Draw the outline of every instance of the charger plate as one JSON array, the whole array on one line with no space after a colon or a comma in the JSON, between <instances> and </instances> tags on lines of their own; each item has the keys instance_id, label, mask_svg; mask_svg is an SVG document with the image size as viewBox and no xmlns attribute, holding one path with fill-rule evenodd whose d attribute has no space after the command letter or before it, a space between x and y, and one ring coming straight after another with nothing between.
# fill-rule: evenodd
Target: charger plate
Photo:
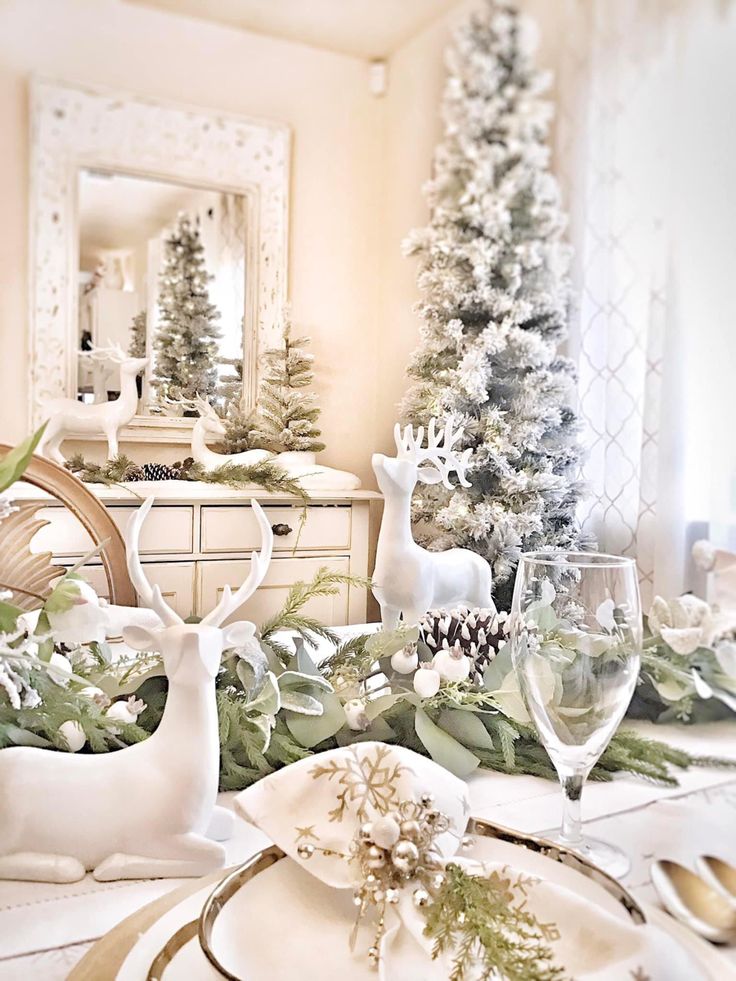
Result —
<instances>
[{"instance_id":1,"label":"charger plate","mask_svg":"<svg viewBox=\"0 0 736 981\"><path fill-rule=\"evenodd\" d=\"M229 874L213 889L205 886L165 915L144 934L123 963L117 981L182 981L189 978L235 981L309 977L309 958L293 928L317 908L331 929L336 922L351 925L355 918L350 890L336 890L325 886L272 845ZM648 921L654 930L663 930L682 951L683 966L691 968L688 977L724 981L729 967L712 948L654 908L647 908L647 915L637 901L617 882L576 854L546 840L513 832L483 820L474 820L468 830L478 837L469 857L500 862L567 887L611 914L640 923ZM376 981L362 949L353 957L348 951L348 926L343 935L338 929L339 943L318 937L314 978L349 976L352 981ZM289 943L284 945L281 924L289 926Z\"/></svg>"}]
</instances>

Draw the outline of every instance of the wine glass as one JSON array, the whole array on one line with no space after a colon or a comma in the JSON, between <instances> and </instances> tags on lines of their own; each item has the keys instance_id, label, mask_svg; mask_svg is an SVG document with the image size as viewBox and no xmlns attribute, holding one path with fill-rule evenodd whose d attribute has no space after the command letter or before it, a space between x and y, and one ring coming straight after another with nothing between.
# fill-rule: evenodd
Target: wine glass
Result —
<instances>
[{"instance_id":1,"label":"wine glass","mask_svg":"<svg viewBox=\"0 0 736 981\"><path fill-rule=\"evenodd\" d=\"M576 851L613 876L623 877L631 865L623 851L605 842L583 837L581 826L581 794L586 777L612 738L631 700L638 676L642 641L642 620L635 560L619 556L580 552L534 552L521 555L512 602L511 653L526 707L560 779L564 796L562 827L552 839Z\"/></svg>"}]
</instances>

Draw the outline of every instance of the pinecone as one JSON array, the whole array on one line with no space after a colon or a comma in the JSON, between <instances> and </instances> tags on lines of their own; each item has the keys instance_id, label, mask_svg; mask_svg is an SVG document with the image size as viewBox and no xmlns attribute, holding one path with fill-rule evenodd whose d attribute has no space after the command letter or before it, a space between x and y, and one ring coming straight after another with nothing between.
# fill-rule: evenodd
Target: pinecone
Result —
<instances>
[{"instance_id":1,"label":"pinecone","mask_svg":"<svg viewBox=\"0 0 736 981\"><path fill-rule=\"evenodd\" d=\"M124 472L122 479L126 481L140 481L146 479L143 467L137 464L132 463Z\"/></svg>"},{"instance_id":2,"label":"pinecone","mask_svg":"<svg viewBox=\"0 0 736 981\"><path fill-rule=\"evenodd\" d=\"M179 468L159 463L147 463L143 465L144 479L150 481L158 481L179 479L181 472Z\"/></svg>"},{"instance_id":3,"label":"pinecone","mask_svg":"<svg viewBox=\"0 0 736 981\"><path fill-rule=\"evenodd\" d=\"M508 614L490 609L459 607L450 611L440 610L428 611L419 623L420 639L433 654L442 649L457 649L470 658L472 666L470 678L477 683L481 682L484 669L495 657L499 649L507 640Z\"/></svg>"}]
</instances>

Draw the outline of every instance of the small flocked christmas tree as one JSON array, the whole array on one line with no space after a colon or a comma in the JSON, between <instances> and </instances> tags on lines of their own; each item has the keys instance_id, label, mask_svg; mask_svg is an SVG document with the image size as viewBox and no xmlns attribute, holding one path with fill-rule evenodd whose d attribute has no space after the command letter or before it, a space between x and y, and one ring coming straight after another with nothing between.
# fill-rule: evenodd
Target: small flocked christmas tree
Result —
<instances>
[{"instance_id":1,"label":"small flocked christmas tree","mask_svg":"<svg viewBox=\"0 0 736 981\"><path fill-rule=\"evenodd\" d=\"M266 351L264 358L267 370L260 387L258 401L258 413L252 438L256 445L275 452L290 451L319 451L325 449L325 444L319 441L320 431L316 424L320 414L315 395L304 391L313 381L313 356L302 349L309 342L309 338L292 339L290 318L286 313L283 335L283 347Z\"/></svg>"},{"instance_id":2,"label":"small flocked christmas tree","mask_svg":"<svg viewBox=\"0 0 736 981\"><path fill-rule=\"evenodd\" d=\"M142 358L146 356L146 338L147 322L146 311L142 310L137 314L133 318L130 330L130 340L128 353L131 358Z\"/></svg>"},{"instance_id":3,"label":"small flocked christmas tree","mask_svg":"<svg viewBox=\"0 0 736 981\"><path fill-rule=\"evenodd\" d=\"M173 230L166 240L164 266L161 273L159 301L160 325L155 338L156 358L154 383L161 397L193 399L198 395L205 399L214 394L217 386L218 339L221 335L217 325L219 313L209 299L207 284L210 278L206 272L201 241L197 227L186 214L180 214Z\"/></svg>"},{"instance_id":4,"label":"small flocked christmas tree","mask_svg":"<svg viewBox=\"0 0 736 981\"><path fill-rule=\"evenodd\" d=\"M556 182L549 172L549 151L546 144L551 110L541 96L549 81L533 64L533 38L528 24L508 1L489 0L461 26L447 55L448 75L443 102L444 138L436 150L433 178L426 189L432 215L426 228L409 236L406 252L419 257L421 341L409 368L414 381L402 405L405 422L426 425L431 417L453 417L465 430L459 449L474 448L469 487L447 491L440 485L419 485L413 506L417 530L436 547L464 546L477 551L492 564L496 603L507 608L517 559L521 551L549 547L569 548L581 544L574 512L582 490L579 481L581 454L574 408L574 367L556 351L566 335L570 293L568 248L561 242L565 225Z\"/></svg>"}]
</instances>

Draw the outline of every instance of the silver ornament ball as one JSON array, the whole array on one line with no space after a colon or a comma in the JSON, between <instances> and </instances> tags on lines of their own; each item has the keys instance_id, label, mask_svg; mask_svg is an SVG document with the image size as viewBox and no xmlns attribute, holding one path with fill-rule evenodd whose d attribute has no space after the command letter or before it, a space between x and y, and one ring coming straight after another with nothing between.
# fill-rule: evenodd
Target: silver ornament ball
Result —
<instances>
[{"instance_id":1,"label":"silver ornament ball","mask_svg":"<svg viewBox=\"0 0 736 981\"><path fill-rule=\"evenodd\" d=\"M400 839L393 848L391 854L391 858L394 866L401 872L411 873L416 867L419 859L419 852L417 846L411 841L404 839Z\"/></svg>"}]
</instances>

